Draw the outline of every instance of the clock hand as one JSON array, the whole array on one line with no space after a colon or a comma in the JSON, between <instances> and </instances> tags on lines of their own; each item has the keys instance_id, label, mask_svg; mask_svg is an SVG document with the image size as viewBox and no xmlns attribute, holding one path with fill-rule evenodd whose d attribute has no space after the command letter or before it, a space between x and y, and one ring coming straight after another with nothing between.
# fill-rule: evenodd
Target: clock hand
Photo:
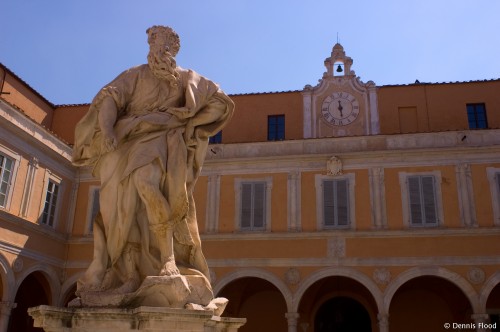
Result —
<instances>
[{"instance_id":1,"label":"clock hand","mask_svg":"<svg viewBox=\"0 0 500 332\"><path fill-rule=\"evenodd\" d=\"M338 102L339 104L338 109L340 113L341 118L343 116L342 112L343 108L341 104L341 103L340 99Z\"/></svg>"}]
</instances>

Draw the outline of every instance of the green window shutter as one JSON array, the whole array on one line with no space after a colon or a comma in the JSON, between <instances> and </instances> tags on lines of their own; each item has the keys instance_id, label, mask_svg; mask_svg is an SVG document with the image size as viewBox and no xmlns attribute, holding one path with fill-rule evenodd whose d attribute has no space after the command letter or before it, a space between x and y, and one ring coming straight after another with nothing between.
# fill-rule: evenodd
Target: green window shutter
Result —
<instances>
[{"instance_id":1,"label":"green window shutter","mask_svg":"<svg viewBox=\"0 0 500 332\"><path fill-rule=\"evenodd\" d=\"M265 222L265 183L255 183L253 187L254 187L253 198L253 228L264 228Z\"/></svg>"},{"instance_id":2,"label":"green window shutter","mask_svg":"<svg viewBox=\"0 0 500 332\"><path fill-rule=\"evenodd\" d=\"M253 183L243 183L241 186L241 229L261 229L265 228L266 222L266 182L255 182Z\"/></svg>"},{"instance_id":3,"label":"green window shutter","mask_svg":"<svg viewBox=\"0 0 500 332\"><path fill-rule=\"evenodd\" d=\"M425 222L427 224L436 224L437 222L436 200L435 193L435 183L434 185L435 180L433 176L422 176L422 187L423 199Z\"/></svg>"},{"instance_id":4,"label":"green window shutter","mask_svg":"<svg viewBox=\"0 0 500 332\"><path fill-rule=\"evenodd\" d=\"M323 181L323 218L324 226L345 226L349 225L349 203L348 180L344 179L339 180L327 180Z\"/></svg>"},{"instance_id":5,"label":"green window shutter","mask_svg":"<svg viewBox=\"0 0 500 332\"><path fill-rule=\"evenodd\" d=\"M438 221L437 212L436 195L435 180L434 176L410 176L407 181L409 194L410 216L410 223L413 225L425 225L427 224L436 225Z\"/></svg>"},{"instance_id":6,"label":"green window shutter","mask_svg":"<svg viewBox=\"0 0 500 332\"><path fill-rule=\"evenodd\" d=\"M340 180L335 182L336 186L336 192L335 190L336 195L337 207L337 224L340 226L347 226L349 223L349 213L348 190L348 185L347 180Z\"/></svg>"},{"instance_id":7,"label":"green window shutter","mask_svg":"<svg viewBox=\"0 0 500 332\"><path fill-rule=\"evenodd\" d=\"M252 184L248 183L243 183L241 189L241 228L251 228L252 208Z\"/></svg>"},{"instance_id":8,"label":"green window shutter","mask_svg":"<svg viewBox=\"0 0 500 332\"><path fill-rule=\"evenodd\" d=\"M420 191L420 177L416 176L408 177L409 202L410 206L410 220L411 224L417 225L421 225L423 220L422 211L422 207Z\"/></svg>"},{"instance_id":9,"label":"green window shutter","mask_svg":"<svg viewBox=\"0 0 500 332\"><path fill-rule=\"evenodd\" d=\"M328 181L323 181L323 190L324 224L326 226L335 226L335 203L334 186L334 182L330 180L326 180Z\"/></svg>"}]
</instances>

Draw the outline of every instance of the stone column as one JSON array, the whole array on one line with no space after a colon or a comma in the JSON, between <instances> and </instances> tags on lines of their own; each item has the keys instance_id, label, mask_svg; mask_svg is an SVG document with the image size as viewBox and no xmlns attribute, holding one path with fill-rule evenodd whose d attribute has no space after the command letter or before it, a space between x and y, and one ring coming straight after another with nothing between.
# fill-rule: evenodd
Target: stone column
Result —
<instances>
[{"instance_id":1,"label":"stone column","mask_svg":"<svg viewBox=\"0 0 500 332\"><path fill-rule=\"evenodd\" d=\"M492 330L488 328L489 322L489 315L487 314L472 314L471 317L474 321L476 327L476 331L481 332L485 332L490 331Z\"/></svg>"},{"instance_id":2,"label":"stone column","mask_svg":"<svg viewBox=\"0 0 500 332\"><path fill-rule=\"evenodd\" d=\"M285 316L287 318L288 326L288 332L297 332L297 328L298 320L300 316L298 313L290 312L288 313L286 313Z\"/></svg>"},{"instance_id":3,"label":"stone column","mask_svg":"<svg viewBox=\"0 0 500 332\"><path fill-rule=\"evenodd\" d=\"M389 314L385 313L380 313L377 315L379 330L379 332L389 332Z\"/></svg>"},{"instance_id":4,"label":"stone column","mask_svg":"<svg viewBox=\"0 0 500 332\"><path fill-rule=\"evenodd\" d=\"M7 332L10 317L12 309L16 308L17 304L12 302L0 302L0 332Z\"/></svg>"}]
</instances>

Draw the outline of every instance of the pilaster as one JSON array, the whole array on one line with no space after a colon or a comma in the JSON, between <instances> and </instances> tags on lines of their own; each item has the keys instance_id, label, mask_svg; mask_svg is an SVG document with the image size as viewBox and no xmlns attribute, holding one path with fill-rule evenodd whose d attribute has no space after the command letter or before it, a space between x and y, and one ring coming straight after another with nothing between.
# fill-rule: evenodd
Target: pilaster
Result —
<instances>
[{"instance_id":1,"label":"pilaster","mask_svg":"<svg viewBox=\"0 0 500 332\"><path fill-rule=\"evenodd\" d=\"M487 314L472 314L471 317L474 320L477 332L486 332L491 330L492 329L488 328L489 320L489 315Z\"/></svg>"},{"instance_id":2,"label":"pilaster","mask_svg":"<svg viewBox=\"0 0 500 332\"><path fill-rule=\"evenodd\" d=\"M300 207L301 199L301 188L300 184L301 180L301 176L299 171L293 171L288 174L288 212L288 231L301 231L301 205Z\"/></svg>"},{"instance_id":3,"label":"pilaster","mask_svg":"<svg viewBox=\"0 0 500 332\"><path fill-rule=\"evenodd\" d=\"M477 227L477 220L475 212L475 206L473 190L471 170L469 164L460 164L456 166L459 204L461 219L463 225L470 227Z\"/></svg>"},{"instance_id":4,"label":"pilaster","mask_svg":"<svg viewBox=\"0 0 500 332\"><path fill-rule=\"evenodd\" d=\"M380 313L377 315L379 330L379 332L389 332L389 314L385 313Z\"/></svg>"},{"instance_id":5,"label":"pilaster","mask_svg":"<svg viewBox=\"0 0 500 332\"><path fill-rule=\"evenodd\" d=\"M288 326L288 332L297 332L297 328L298 320L300 316L298 313L294 312L288 312L290 313L286 313L285 316L287 318Z\"/></svg>"}]
</instances>

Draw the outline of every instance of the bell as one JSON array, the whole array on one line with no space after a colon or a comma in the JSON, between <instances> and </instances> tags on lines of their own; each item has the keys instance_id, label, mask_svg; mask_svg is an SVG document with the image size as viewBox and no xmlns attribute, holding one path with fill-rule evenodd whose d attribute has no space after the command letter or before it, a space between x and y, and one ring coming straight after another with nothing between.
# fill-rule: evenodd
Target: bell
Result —
<instances>
[{"instance_id":1,"label":"bell","mask_svg":"<svg viewBox=\"0 0 500 332\"><path fill-rule=\"evenodd\" d=\"M343 72L342 66L339 64L336 70L336 72L340 72L338 73Z\"/></svg>"}]
</instances>

